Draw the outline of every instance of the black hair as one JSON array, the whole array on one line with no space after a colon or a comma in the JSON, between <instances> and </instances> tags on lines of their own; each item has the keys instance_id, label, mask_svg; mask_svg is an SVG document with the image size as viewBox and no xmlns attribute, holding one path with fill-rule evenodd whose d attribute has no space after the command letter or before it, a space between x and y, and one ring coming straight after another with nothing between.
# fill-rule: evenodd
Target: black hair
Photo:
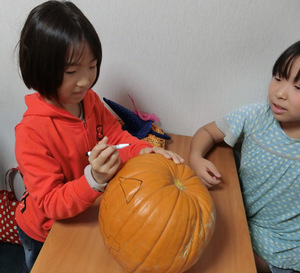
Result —
<instances>
[{"instance_id":1,"label":"black hair","mask_svg":"<svg viewBox=\"0 0 300 273\"><path fill-rule=\"evenodd\" d=\"M82 43L88 43L97 61L97 72L95 80L91 87L97 82L99 75L102 56L101 42L93 26L77 6L70 2L66 1L47 1L33 9L28 16L21 33L19 44L19 64L23 80L26 86L37 91L43 96L50 99L57 98L57 91L63 82L63 78L66 67L71 60L66 58L74 55L76 51Z\"/></svg>"},{"instance_id":2,"label":"black hair","mask_svg":"<svg viewBox=\"0 0 300 273\"><path fill-rule=\"evenodd\" d=\"M296 60L300 57L300 41L298 41L285 50L280 56L274 64L272 73L273 77L277 75L281 78L288 79L290 78L290 75L291 69ZM300 70L299 70L294 80L294 82L295 82L299 81L300 77Z\"/></svg>"}]
</instances>

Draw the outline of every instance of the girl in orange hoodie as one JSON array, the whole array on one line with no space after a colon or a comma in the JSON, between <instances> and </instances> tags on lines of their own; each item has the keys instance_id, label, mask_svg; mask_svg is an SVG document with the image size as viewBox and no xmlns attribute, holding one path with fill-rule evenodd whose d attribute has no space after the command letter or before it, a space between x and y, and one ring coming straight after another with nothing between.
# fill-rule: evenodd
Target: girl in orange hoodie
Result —
<instances>
[{"instance_id":1,"label":"girl in orange hoodie","mask_svg":"<svg viewBox=\"0 0 300 273\"><path fill-rule=\"evenodd\" d=\"M106 184L115 174L123 162L141 153L160 153L177 163L184 162L180 156L172 152L155 147L130 135L127 131L123 131L116 118L106 109L96 93L90 89L97 81L99 74L102 55L101 45L98 35L89 21L77 7L70 2L48 1L38 6L31 11L22 30L19 45L19 62L23 80L28 88L38 91L25 97L25 101L28 108L15 130L16 139L15 150L16 158L21 171L26 188L22 201L16 211L16 217L21 241L24 247L26 264L23 272L30 271L54 221L75 216L91 206L105 189ZM120 143L130 143L130 146L118 151L114 145ZM91 151L90 155L86 157L86 151Z\"/></svg>"}]
</instances>

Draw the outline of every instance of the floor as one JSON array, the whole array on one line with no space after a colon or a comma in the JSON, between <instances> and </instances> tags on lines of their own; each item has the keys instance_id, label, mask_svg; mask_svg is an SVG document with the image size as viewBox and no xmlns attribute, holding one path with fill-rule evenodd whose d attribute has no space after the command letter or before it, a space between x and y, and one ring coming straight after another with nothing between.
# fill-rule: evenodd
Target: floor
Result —
<instances>
[{"instance_id":1,"label":"floor","mask_svg":"<svg viewBox=\"0 0 300 273\"><path fill-rule=\"evenodd\" d=\"M5 243L0 243L0 273L20 273L23 264L24 258L24 253L23 248L22 246Z\"/></svg>"}]
</instances>

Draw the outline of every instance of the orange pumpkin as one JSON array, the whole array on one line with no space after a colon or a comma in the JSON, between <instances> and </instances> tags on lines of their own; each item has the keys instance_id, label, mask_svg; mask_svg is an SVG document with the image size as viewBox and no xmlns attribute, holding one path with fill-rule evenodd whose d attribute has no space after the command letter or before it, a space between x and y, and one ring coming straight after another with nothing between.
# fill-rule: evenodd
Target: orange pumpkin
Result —
<instances>
[{"instance_id":1,"label":"orange pumpkin","mask_svg":"<svg viewBox=\"0 0 300 273\"><path fill-rule=\"evenodd\" d=\"M177 165L172 161L159 154L144 154L130 159L109 183L101 199L99 214L99 225L104 243L111 254L126 272L135 272L168 273L183 272L190 268L198 259L207 245L213 233L215 221L215 209L209 192L192 170L188 166L183 164Z\"/></svg>"}]
</instances>

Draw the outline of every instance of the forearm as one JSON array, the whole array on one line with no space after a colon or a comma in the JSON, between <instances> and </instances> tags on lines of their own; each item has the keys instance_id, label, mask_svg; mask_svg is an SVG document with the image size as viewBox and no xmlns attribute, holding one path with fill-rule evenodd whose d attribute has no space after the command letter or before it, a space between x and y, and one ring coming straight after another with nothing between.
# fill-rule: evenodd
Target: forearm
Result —
<instances>
[{"instance_id":1,"label":"forearm","mask_svg":"<svg viewBox=\"0 0 300 273\"><path fill-rule=\"evenodd\" d=\"M218 128L214 122L211 123L206 125L200 128L195 134L192 139L191 145L190 160L190 165L197 175L207 187L211 188L210 187L217 184L221 182L221 175L213 163L204 158L205 156L214 145L220 142L224 139L224 135Z\"/></svg>"},{"instance_id":2,"label":"forearm","mask_svg":"<svg viewBox=\"0 0 300 273\"><path fill-rule=\"evenodd\" d=\"M218 129L214 121L200 128L194 135L191 142L191 152L190 150L191 157L205 157L205 156L217 143L222 142L224 138L224 134Z\"/></svg>"},{"instance_id":3,"label":"forearm","mask_svg":"<svg viewBox=\"0 0 300 273\"><path fill-rule=\"evenodd\" d=\"M190 150L191 148L190 155L193 156L197 156L204 157L215 144L215 143L213 139L208 132L204 128L200 128L194 135L191 142L191 145Z\"/></svg>"}]
</instances>

